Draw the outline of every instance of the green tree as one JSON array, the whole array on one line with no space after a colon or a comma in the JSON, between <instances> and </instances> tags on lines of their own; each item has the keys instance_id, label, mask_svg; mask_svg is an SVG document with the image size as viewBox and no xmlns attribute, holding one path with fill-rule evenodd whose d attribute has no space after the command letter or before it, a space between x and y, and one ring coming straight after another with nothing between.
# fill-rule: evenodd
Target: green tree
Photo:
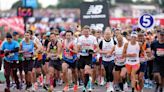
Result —
<instances>
[{"instance_id":1,"label":"green tree","mask_svg":"<svg viewBox=\"0 0 164 92\"><path fill-rule=\"evenodd\" d=\"M12 5L12 10L14 7L14 9L19 7L22 6L22 1L20 0L16 2Z\"/></svg>"},{"instance_id":2,"label":"green tree","mask_svg":"<svg viewBox=\"0 0 164 92\"><path fill-rule=\"evenodd\" d=\"M80 5L83 0L59 0L59 2L57 6L57 8L80 8Z\"/></svg>"},{"instance_id":3,"label":"green tree","mask_svg":"<svg viewBox=\"0 0 164 92\"><path fill-rule=\"evenodd\" d=\"M55 9L57 7L53 5L48 5L50 6L46 7L47 8Z\"/></svg>"}]
</instances>

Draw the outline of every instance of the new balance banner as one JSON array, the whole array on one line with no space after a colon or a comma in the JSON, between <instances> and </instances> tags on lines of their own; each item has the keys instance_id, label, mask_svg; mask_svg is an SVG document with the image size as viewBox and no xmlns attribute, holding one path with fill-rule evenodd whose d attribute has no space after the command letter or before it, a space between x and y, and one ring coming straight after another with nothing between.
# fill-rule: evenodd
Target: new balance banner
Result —
<instances>
[{"instance_id":1,"label":"new balance banner","mask_svg":"<svg viewBox=\"0 0 164 92\"><path fill-rule=\"evenodd\" d=\"M91 26L93 28L97 28L97 27L102 29L104 30L108 25L109 27L109 14L108 3L106 2L83 2L81 5L80 10L81 14L80 15L82 28L85 24L86 25Z\"/></svg>"}]
</instances>

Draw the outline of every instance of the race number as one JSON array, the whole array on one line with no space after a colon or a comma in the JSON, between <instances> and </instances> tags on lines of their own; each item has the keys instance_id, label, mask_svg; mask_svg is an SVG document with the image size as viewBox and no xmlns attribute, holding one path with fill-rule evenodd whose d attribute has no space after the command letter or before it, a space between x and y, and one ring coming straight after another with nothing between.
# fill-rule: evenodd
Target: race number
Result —
<instances>
[{"instance_id":1,"label":"race number","mask_svg":"<svg viewBox=\"0 0 164 92\"><path fill-rule=\"evenodd\" d=\"M143 14L138 20L138 24L140 28L145 30L146 29L150 29L154 27L155 21L153 17L149 14Z\"/></svg>"}]
</instances>

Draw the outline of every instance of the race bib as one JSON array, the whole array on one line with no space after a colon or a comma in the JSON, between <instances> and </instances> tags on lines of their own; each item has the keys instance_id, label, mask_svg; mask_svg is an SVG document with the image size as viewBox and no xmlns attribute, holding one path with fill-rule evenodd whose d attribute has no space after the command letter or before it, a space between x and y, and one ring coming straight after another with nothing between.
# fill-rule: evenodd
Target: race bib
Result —
<instances>
[{"instance_id":1,"label":"race bib","mask_svg":"<svg viewBox=\"0 0 164 92\"><path fill-rule=\"evenodd\" d=\"M145 62L146 61L144 57L140 57L140 62Z\"/></svg>"},{"instance_id":2,"label":"race bib","mask_svg":"<svg viewBox=\"0 0 164 92\"><path fill-rule=\"evenodd\" d=\"M32 54L30 53L25 53L23 54L25 58L31 58L32 56Z\"/></svg>"},{"instance_id":3,"label":"race bib","mask_svg":"<svg viewBox=\"0 0 164 92\"><path fill-rule=\"evenodd\" d=\"M156 54L158 55L156 56L164 56L164 49L160 48L157 48Z\"/></svg>"},{"instance_id":4,"label":"race bib","mask_svg":"<svg viewBox=\"0 0 164 92\"><path fill-rule=\"evenodd\" d=\"M15 54L14 53L10 53L8 57L13 57Z\"/></svg>"},{"instance_id":5,"label":"race bib","mask_svg":"<svg viewBox=\"0 0 164 92\"><path fill-rule=\"evenodd\" d=\"M111 55L106 55L103 57L107 58L111 58Z\"/></svg>"},{"instance_id":6,"label":"race bib","mask_svg":"<svg viewBox=\"0 0 164 92\"><path fill-rule=\"evenodd\" d=\"M116 61L124 61L124 57L123 59L122 55L116 55Z\"/></svg>"},{"instance_id":7,"label":"race bib","mask_svg":"<svg viewBox=\"0 0 164 92\"><path fill-rule=\"evenodd\" d=\"M129 57L128 62L137 62L137 60L135 59L130 59Z\"/></svg>"}]
</instances>

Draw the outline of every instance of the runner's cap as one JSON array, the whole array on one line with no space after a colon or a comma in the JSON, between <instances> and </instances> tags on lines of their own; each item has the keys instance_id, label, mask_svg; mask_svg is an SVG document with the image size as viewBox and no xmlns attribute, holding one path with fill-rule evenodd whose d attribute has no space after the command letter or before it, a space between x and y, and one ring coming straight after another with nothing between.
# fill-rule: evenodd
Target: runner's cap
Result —
<instances>
[{"instance_id":1,"label":"runner's cap","mask_svg":"<svg viewBox=\"0 0 164 92\"><path fill-rule=\"evenodd\" d=\"M12 38L12 35L9 33L7 33L6 36L6 38Z\"/></svg>"},{"instance_id":2,"label":"runner's cap","mask_svg":"<svg viewBox=\"0 0 164 92\"><path fill-rule=\"evenodd\" d=\"M133 37L137 37L137 35L138 37L137 32L132 32L131 35Z\"/></svg>"}]
</instances>

